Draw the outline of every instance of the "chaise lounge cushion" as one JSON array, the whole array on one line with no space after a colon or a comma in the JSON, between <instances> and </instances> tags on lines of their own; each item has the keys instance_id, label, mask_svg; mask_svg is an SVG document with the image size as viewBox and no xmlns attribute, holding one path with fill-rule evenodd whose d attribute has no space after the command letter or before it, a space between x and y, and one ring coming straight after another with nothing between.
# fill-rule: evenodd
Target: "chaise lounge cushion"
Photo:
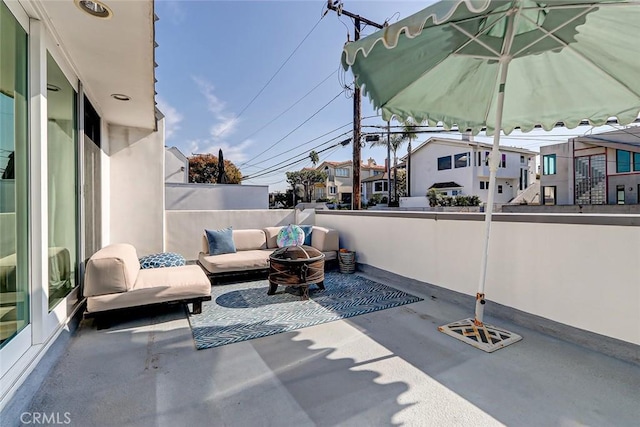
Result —
<instances>
[{"instance_id":1,"label":"chaise lounge cushion","mask_svg":"<svg viewBox=\"0 0 640 427\"><path fill-rule=\"evenodd\" d=\"M140 265L135 248L131 245L127 244L114 244L101 249L92 256L87 263L85 273L84 296L89 297L122 292L126 292L132 289L140 271Z\"/></svg>"},{"instance_id":2,"label":"chaise lounge cushion","mask_svg":"<svg viewBox=\"0 0 640 427\"><path fill-rule=\"evenodd\" d=\"M233 254L213 255L209 255L201 252L199 256L199 261L202 266L211 273L221 273L248 270L266 269L269 265L269 256L275 250L271 249L256 249L252 250L245 250L237 252Z\"/></svg>"},{"instance_id":3,"label":"chaise lounge cushion","mask_svg":"<svg viewBox=\"0 0 640 427\"><path fill-rule=\"evenodd\" d=\"M152 303L160 303L211 295L211 284L198 265L187 265L177 267L146 269L140 270L134 287L130 291L101 295L92 297L87 300L87 312L94 312L146 305Z\"/></svg>"},{"instance_id":4,"label":"chaise lounge cushion","mask_svg":"<svg viewBox=\"0 0 640 427\"><path fill-rule=\"evenodd\" d=\"M205 274L199 266L195 265L141 269L135 248L129 244L113 244L99 250L89 259L85 272L84 294L87 298L87 313L102 312L117 309L169 302L189 301L193 302L195 312L200 311L196 304L210 299L210 282Z\"/></svg>"}]
</instances>

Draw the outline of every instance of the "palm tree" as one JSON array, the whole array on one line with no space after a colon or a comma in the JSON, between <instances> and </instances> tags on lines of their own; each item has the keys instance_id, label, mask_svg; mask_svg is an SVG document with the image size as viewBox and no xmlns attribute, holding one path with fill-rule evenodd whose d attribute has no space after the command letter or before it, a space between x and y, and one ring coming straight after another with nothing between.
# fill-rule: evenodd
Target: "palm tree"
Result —
<instances>
[{"instance_id":1,"label":"palm tree","mask_svg":"<svg viewBox=\"0 0 640 427\"><path fill-rule=\"evenodd\" d=\"M319 156L315 150L313 150L309 153L309 157L315 169L316 164L319 162Z\"/></svg>"},{"instance_id":2,"label":"palm tree","mask_svg":"<svg viewBox=\"0 0 640 427\"><path fill-rule=\"evenodd\" d=\"M410 196L410 173L409 175L411 165L410 165L412 146L412 141L418 137L417 128L420 124L411 119L409 119L403 123L403 132L402 134L407 141L408 139L407 154L407 173L406 178L407 192L407 196Z\"/></svg>"},{"instance_id":3,"label":"palm tree","mask_svg":"<svg viewBox=\"0 0 640 427\"><path fill-rule=\"evenodd\" d=\"M389 136L388 145L386 138L380 138L379 140L371 142L370 147L375 147L380 146L387 147L389 144L389 149L393 152L394 162L393 170L394 180L394 188L395 190L396 184L397 156L398 149L399 150L407 139L403 134L394 134ZM397 201L397 191L394 190L395 197L394 195L394 201Z\"/></svg>"}]
</instances>

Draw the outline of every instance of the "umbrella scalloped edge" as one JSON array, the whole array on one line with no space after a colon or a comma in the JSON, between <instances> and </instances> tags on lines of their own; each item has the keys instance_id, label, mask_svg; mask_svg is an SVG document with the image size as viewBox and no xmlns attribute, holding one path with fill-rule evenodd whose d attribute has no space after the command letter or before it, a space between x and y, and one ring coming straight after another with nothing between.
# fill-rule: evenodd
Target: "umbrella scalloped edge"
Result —
<instances>
[{"instance_id":1,"label":"umbrella scalloped edge","mask_svg":"<svg viewBox=\"0 0 640 427\"><path fill-rule=\"evenodd\" d=\"M595 127L604 125L614 117L620 125L629 125L640 117L640 105L637 108L621 112L612 113L607 115L596 117L586 117L580 120L558 117L553 119L541 120L531 119L528 124L509 128L503 128L502 133L508 135L516 129L524 133L531 132L535 127L539 126L546 131L550 131L556 127L558 123L562 123L567 129L573 129L581 125L585 119L590 125ZM456 128L462 132L469 131L474 135L484 131L489 136L493 135L495 131L494 127L488 126L484 123L471 123L465 120L431 114L427 115L413 114L408 111L403 111L394 108L380 107L376 107L382 111L382 117L385 122L395 118L401 122L412 119L417 123L428 123L428 125L434 127L441 123L445 130L450 130Z\"/></svg>"},{"instance_id":2,"label":"umbrella scalloped edge","mask_svg":"<svg viewBox=\"0 0 640 427\"><path fill-rule=\"evenodd\" d=\"M414 38L420 35L427 22L430 18L434 25L439 25L448 21L456 11L460 5L464 3L469 11L473 13L480 13L487 9L491 3L491 0L458 0L452 3L448 10L440 10L430 7L423 10L423 13L416 14L385 27L381 31L361 40L360 46L354 50L349 48L353 44L346 44L343 50L342 64L345 71L354 64L358 52L362 52L363 57L367 57L377 43L382 42L387 49L394 48L397 44L401 33L404 32L407 38ZM475 3L481 4L477 7Z\"/></svg>"}]
</instances>

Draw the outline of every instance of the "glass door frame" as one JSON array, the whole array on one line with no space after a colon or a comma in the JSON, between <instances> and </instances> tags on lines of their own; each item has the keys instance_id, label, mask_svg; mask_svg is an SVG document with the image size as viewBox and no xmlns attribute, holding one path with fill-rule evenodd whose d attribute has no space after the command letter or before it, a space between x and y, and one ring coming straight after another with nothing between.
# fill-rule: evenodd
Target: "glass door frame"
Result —
<instances>
[{"instance_id":1,"label":"glass door frame","mask_svg":"<svg viewBox=\"0 0 640 427\"><path fill-rule=\"evenodd\" d=\"M30 226L32 211L30 200L30 194L27 195L27 223L27 257L26 261L29 266L27 270L27 292L29 299L29 323L6 343L0 349L0 379L0 399L4 400L5 396L26 368L25 360L29 360L29 351L32 347L32 326L34 321L31 279L31 238L32 232ZM30 21L27 15L17 2L8 2L0 0L6 6L17 22L25 32L27 36L27 133L27 180L26 185L29 194L31 188L30 164L31 140L31 106L30 101L32 93L30 83L31 76L30 39Z\"/></svg>"},{"instance_id":2,"label":"glass door frame","mask_svg":"<svg viewBox=\"0 0 640 427\"><path fill-rule=\"evenodd\" d=\"M76 239L76 246L75 257L71 259L77 280L76 285L71 292L67 295L49 311L48 261L48 173L47 169L48 153L47 106L46 102L41 112L44 116L44 127L41 131L41 160L46 167L40 169L43 173L40 179L41 184L42 216L43 225L47 232L42 234L39 244L42 250L43 258L40 263L43 269L41 275L42 300L40 306L43 314L41 336L34 336L34 343L44 343L56 337L68 320L79 307L82 300L80 281L79 261L81 232L79 212L79 202L82 185L78 167L78 163L81 156L79 149L80 134L79 129L83 119L78 115L81 108L78 102L80 91L79 79L65 60L56 43L48 31L44 31L44 40L40 47L43 64L46 70L47 53L49 54L63 73L75 92L76 108L75 138L74 145L76 152L74 163L76 178ZM46 77L44 83L46 92ZM48 75L45 69L44 76Z\"/></svg>"}]
</instances>

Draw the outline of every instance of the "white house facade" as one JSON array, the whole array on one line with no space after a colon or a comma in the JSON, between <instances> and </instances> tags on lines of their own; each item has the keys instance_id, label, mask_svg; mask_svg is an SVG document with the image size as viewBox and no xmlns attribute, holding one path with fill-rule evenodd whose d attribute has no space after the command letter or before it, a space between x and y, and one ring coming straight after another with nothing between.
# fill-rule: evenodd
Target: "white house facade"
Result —
<instances>
[{"instance_id":1,"label":"white house facade","mask_svg":"<svg viewBox=\"0 0 640 427\"><path fill-rule=\"evenodd\" d=\"M459 140L443 138L430 138L412 151L409 167L410 181L410 194L414 197L424 197L431 188L449 196L462 195L477 195L481 201L486 202L489 188L489 170L488 161L492 146L490 144L475 142L471 140ZM500 146L501 160L497 174L495 203L506 204L535 181L536 173L535 162L537 153L516 147Z\"/></svg>"},{"instance_id":2,"label":"white house facade","mask_svg":"<svg viewBox=\"0 0 640 427\"><path fill-rule=\"evenodd\" d=\"M550 205L563 205L636 204L640 203L640 126L597 134L573 138L564 143L541 147L541 204Z\"/></svg>"}]
</instances>

